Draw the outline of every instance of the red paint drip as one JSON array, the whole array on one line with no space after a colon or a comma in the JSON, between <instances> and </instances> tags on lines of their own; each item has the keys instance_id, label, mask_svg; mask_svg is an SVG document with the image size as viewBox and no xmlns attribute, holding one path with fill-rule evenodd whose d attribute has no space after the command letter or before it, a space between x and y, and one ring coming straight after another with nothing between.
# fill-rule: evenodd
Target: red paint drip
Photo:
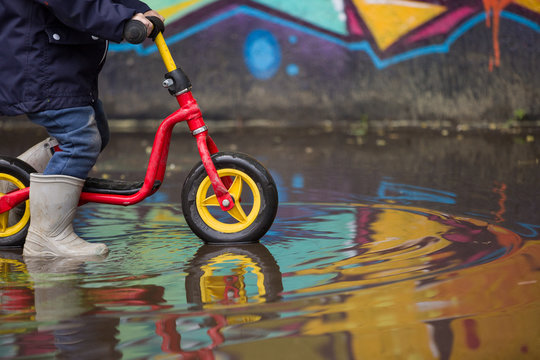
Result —
<instances>
[{"instance_id":1,"label":"red paint drip","mask_svg":"<svg viewBox=\"0 0 540 360\"><path fill-rule=\"evenodd\" d=\"M499 207L499 210L491 213L495 215L497 223L498 222L502 222L506 219L503 217L506 211L505 204L507 199L506 192L507 187L505 183L496 183L496 186L491 190L495 193L499 195L499 199L498 203Z\"/></svg>"},{"instance_id":2,"label":"red paint drip","mask_svg":"<svg viewBox=\"0 0 540 360\"><path fill-rule=\"evenodd\" d=\"M465 319L463 322L464 328L465 326L466 340L467 346L471 349L475 349L479 348L480 344L480 341L477 332L477 322L473 319Z\"/></svg>"},{"instance_id":3,"label":"red paint drip","mask_svg":"<svg viewBox=\"0 0 540 360\"><path fill-rule=\"evenodd\" d=\"M483 2L486 14L486 26L492 28L493 46L493 55L490 56L489 69L491 72L494 66L500 66L500 53L499 38L500 14L503 9L515 0L483 0Z\"/></svg>"}]
</instances>

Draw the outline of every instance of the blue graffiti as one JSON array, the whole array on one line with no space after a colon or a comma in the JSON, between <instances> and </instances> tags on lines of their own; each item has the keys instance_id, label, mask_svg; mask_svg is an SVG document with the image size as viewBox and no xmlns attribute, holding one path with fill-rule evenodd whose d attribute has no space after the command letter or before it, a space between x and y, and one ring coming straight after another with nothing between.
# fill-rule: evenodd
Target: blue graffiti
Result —
<instances>
[{"instance_id":1,"label":"blue graffiti","mask_svg":"<svg viewBox=\"0 0 540 360\"><path fill-rule=\"evenodd\" d=\"M277 40L271 32L262 29L258 29L251 32L247 37L244 46L244 59L247 66L251 73L258 79L265 80L273 77L280 67L282 57L281 48Z\"/></svg>"},{"instance_id":2,"label":"blue graffiti","mask_svg":"<svg viewBox=\"0 0 540 360\"><path fill-rule=\"evenodd\" d=\"M518 231L514 230L515 233L524 237L531 238L537 237L539 235L540 225L536 225L524 223L516 223L520 226L530 231L526 232Z\"/></svg>"},{"instance_id":3,"label":"blue graffiti","mask_svg":"<svg viewBox=\"0 0 540 360\"><path fill-rule=\"evenodd\" d=\"M292 180L292 188L297 189L303 189L305 185L304 182L304 177L302 174L296 173L298 174L294 174Z\"/></svg>"},{"instance_id":4,"label":"blue graffiti","mask_svg":"<svg viewBox=\"0 0 540 360\"><path fill-rule=\"evenodd\" d=\"M299 74L299 67L295 64L289 64L286 69L287 74L290 76L295 76Z\"/></svg>"},{"instance_id":5,"label":"blue graffiti","mask_svg":"<svg viewBox=\"0 0 540 360\"><path fill-rule=\"evenodd\" d=\"M453 193L439 190L416 186L381 181L377 194L379 199L384 200L416 201L427 201L446 204L456 204L456 195Z\"/></svg>"}]
</instances>

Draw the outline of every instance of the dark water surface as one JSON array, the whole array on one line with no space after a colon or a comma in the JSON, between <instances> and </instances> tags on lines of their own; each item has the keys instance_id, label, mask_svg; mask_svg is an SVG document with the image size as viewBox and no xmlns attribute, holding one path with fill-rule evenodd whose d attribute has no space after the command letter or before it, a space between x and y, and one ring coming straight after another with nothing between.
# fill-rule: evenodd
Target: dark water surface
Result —
<instances>
[{"instance_id":1,"label":"dark water surface","mask_svg":"<svg viewBox=\"0 0 540 360\"><path fill-rule=\"evenodd\" d=\"M104 259L24 260L18 251L0 251L0 357L22 359L48 358L103 359L540 359L540 132L534 129L517 131L371 130L366 136L361 128L327 129L240 129L213 134L220 149L251 153L268 167L277 182L281 202L276 222L259 245L225 247L206 246L192 234L181 213L180 192L184 178L198 157L191 137L181 130L172 145L168 174L162 190L141 204L129 207L89 204L80 208L76 221L77 232L87 240L105 242L112 252ZM147 161L153 135L117 133L92 174L115 178L140 179ZM17 155L41 136L12 129L0 146L2 154Z\"/></svg>"}]
</instances>

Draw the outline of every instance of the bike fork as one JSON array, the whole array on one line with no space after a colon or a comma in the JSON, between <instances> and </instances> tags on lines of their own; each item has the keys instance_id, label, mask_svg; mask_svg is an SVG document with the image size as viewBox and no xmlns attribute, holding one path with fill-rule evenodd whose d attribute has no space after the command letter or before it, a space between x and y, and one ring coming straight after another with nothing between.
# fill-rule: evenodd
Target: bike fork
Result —
<instances>
[{"instance_id":1,"label":"bike fork","mask_svg":"<svg viewBox=\"0 0 540 360\"><path fill-rule=\"evenodd\" d=\"M194 110L195 116L186 119L189 128L192 134L196 139L198 149L204 167L211 181L213 188L215 194L223 211L230 211L234 206L234 200L224 184L231 185L231 180L227 178L222 181L211 159L211 155L218 152L217 147L208 134L208 129L204 122L202 115L196 101L191 93L191 82L183 70L176 65L161 33L156 37L155 42L166 67L169 72L165 76L163 86L168 89L170 94L176 97L178 103L182 109Z\"/></svg>"},{"instance_id":2,"label":"bike fork","mask_svg":"<svg viewBox=\"0 0 540 360\"><path fill-rule=\"evenodd\" d=\"M230 187L232 183L231 179L227 177L221 179L212 161L211 156L219 151L212 138L208 134L208 129L199 111L197 111L198 116L186 120L189 128L196 141L198 150L204 167L211 181L214 192L223 211L230 211L234 206L234 200L228 191L228 187ZM182 108L189 107L198 107L197 103L189 91L177 96L178 102Z\"/></svg>"}]
</instances>

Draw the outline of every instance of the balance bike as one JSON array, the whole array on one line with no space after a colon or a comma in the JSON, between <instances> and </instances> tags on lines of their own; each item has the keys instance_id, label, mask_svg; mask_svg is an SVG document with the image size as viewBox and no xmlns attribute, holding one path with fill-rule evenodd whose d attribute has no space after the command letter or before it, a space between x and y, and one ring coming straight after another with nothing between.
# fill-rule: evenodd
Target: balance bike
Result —
<instances>
[{"instance_id":1,"label":"balance bike","mask_svg":"<svg viewBox=\"0 0 540 360\"><path fill-rule=\"evenodd\" d=\"M205 242L210 244L243 243L257 242L268 230L274 221L278 206L278 196L275 182L265 167L248 155L234 152L219 152L217 146L209 135L200 110L191 92L191 83L182 69L176 66L162 34L164 28L163 23L156 25L157 18L152 18L156 31L153 37L167 70L163 84L177 100L180 108L162 121L156 133L144 181L132 182L91 178L86 179L79 205L91 202L127 206L138 203L156 192L163 183L173 128L176 124L185 121L196 141L201 161L193 167L184 182L181 194L182 210L187 223L193 232ZM30 222L29 199L30 173L37 171L20 159L0 155L0 223L0 246L23 246ZM140 22L131 20L125 26L124 37L129 43L140 43L146 39L146 30Z\"/></svg>"}]
</instances>

